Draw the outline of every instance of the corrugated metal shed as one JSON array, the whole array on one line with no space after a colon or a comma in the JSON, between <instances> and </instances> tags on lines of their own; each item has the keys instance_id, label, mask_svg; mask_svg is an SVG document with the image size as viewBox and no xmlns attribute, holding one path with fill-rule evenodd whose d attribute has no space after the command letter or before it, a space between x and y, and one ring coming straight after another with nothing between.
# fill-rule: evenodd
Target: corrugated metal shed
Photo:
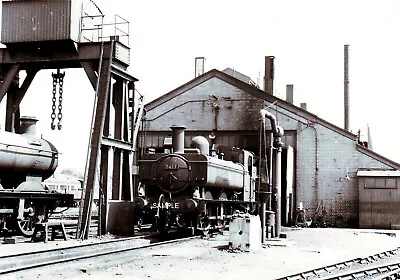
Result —
<instances>
[{"instance_id":1,"label":"corrugated metal shed","mask_svg":"<svg viewBox=\"0 0 400 280\"><path fill-rule=\"evenodd\" d=\"M81 5L82 1L78 0L52 0L26 1L20 0L18 1L2 0L2 20L1 41L5 44L13 43L32 42L45 41L66 40L71 39L77 42L79 35L79 24L81 13Z\"/></svg>"},{"instance_id":2,"label":"corrugated metal shed","mask_svg":"<svg viewBox=\"0 0 400 280\"><path fill-rule=\"evenodd\" d=\"M360 228L375 228L400 229L400 170L359 170L357 174L359 185L359 222Z\"/></svg>"}]
</instances>

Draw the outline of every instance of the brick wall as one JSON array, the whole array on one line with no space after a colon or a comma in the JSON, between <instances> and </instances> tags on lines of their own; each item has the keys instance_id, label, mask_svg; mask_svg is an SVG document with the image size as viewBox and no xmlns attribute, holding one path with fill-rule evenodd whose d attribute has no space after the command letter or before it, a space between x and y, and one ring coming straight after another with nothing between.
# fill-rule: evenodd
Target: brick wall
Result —
<instances>
[{"instance_id":1,"label":"brick wall","mask_svg":"<svg viewBox=\"0 0 400 280\"><path fill-rule=\"evenodd\" d=\"M253 97L239 89L216 78L213 78L200 85L185 92L165 103L164 103L147 113L148 127L149 130L168 130L172 124L179 125L185 125L188 130L204 130L204 128L222 130L258 130L259 124L259 111L266 106L267 103L257 98Z\"/></svg>"},{"instance_id":2,"label":"brick wall","mask_svg":"<svg viewBox=\"0 0 400 280\"><path fill-rule=\"evenodd\" d=\"M296 186L297 195L296 197L297 203L303 202L309 216L315 220L317 216L322 214L322 209L326 210L328 224L340 226L345 222L345 225L358 226L358 201L359 197L358 192L358 180L356 176L356 171L360 168L389 168L391 167L366 155L356 149L356 141L340 134L319 124L315 124L312 126L307 127L298 133L297 152L297 167L296 171L297 175Z\"/></svg>"}]
</instances>

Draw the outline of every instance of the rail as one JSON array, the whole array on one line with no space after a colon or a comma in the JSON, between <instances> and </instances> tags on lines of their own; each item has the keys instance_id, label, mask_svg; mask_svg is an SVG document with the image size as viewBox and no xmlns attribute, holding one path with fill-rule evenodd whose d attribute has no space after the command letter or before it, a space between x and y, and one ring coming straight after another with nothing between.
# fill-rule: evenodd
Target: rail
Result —
<instances>
[{"instance_id":1,"label":"rail","mask_svg":"<svg viewBox=\"0 0 400 280\"><path fill-rule=\"evenodd\" d=\"M0 275L9 275L9 274L31 269L75 261L85 259L120 253L135 250L159 246L167 244L187 241L191 239L198 238L197 236L170 240L153 243L144 243L139 241L145 237L141 236L139 237L131 237L97 242L62 248L44 250L35 252L23 253L13 255L3 256L0 257Z\"/></svg>"},{"instance_id":2,"label":"rail","mask_svg":"<svg viewBox=\"0 0 400 280\"><path fill-rule=\"evenodd\" d=\"M388 278L381 278L385 274L391 275L392 274L397 273L397 269L400 269L400 259L393 262L388 262L388 259L392 257L397 256L400 251L400 247L391 250L388 250L383 252L342 262L294 274L280 278L275 279L278 280L286 280L317 279L321 280L336 279L364 279L368 276L370 280L372 276L376 279L390 279Z\"/></svg>"}]
</instances>

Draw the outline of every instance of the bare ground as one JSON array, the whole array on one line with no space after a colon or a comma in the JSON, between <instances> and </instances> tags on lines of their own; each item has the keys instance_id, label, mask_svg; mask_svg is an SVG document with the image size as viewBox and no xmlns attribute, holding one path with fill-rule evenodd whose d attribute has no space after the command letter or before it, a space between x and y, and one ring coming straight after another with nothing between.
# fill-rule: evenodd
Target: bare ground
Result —
<instances>
[{"instance_id":1,"label":"bare ground","mask_svg":"<svg viewBox=\"0 0 400 280\"><path fill-rule=\"evenodd\" d=\"M287 238L270 240L261 248L255 251L247 252L234 251L227 248L229 240L229 234L218 235L208 239L195 240L185 243L157 248L150 248L137 255L123 264L119 263L100 271L90 271L82 274L75 279L172 279L176 280L185 279L274 279L362 256L370 255L399 247L400 240L397 236L397 231L377 231L342 229L310 229L283 229L287 234Z\"/></svg>"}]
</instances>

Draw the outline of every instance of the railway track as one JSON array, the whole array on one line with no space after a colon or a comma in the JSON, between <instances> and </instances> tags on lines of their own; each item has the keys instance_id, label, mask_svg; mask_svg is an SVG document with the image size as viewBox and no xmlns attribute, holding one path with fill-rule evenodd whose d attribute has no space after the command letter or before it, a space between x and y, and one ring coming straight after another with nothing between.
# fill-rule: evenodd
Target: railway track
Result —
<instances>
[{"instance_id":1,"label":"railway track","mask_svg":"<svg viewBox=\"0 0 400 280\"><path fill-rule=\"evenodd\" d=\"M400 279L400 247L395 249L386 251L372 255L358 258L310 270L276 279L277 280L299 280L306 279L310 280L315 279L325 280L332 279L340 280L361 279Z\"/></svg>"},{"instance_id":2,"label":"railway track","mask_svg":"<svg viewBox=\"0 0 400 280\"><path fill-rule=\"evenodd\" d=\"M116 239L87 244L82 244L74 246L62 248L45 250L34 252L3 256L0 257L0 276L32 269L80 260L131 251L145 248L186 241L197 237L196 236L170 240L165 241L153 242L147 239L150 236L142 236L138 237L133 237Z\"/></svg>"}]
</instances>

